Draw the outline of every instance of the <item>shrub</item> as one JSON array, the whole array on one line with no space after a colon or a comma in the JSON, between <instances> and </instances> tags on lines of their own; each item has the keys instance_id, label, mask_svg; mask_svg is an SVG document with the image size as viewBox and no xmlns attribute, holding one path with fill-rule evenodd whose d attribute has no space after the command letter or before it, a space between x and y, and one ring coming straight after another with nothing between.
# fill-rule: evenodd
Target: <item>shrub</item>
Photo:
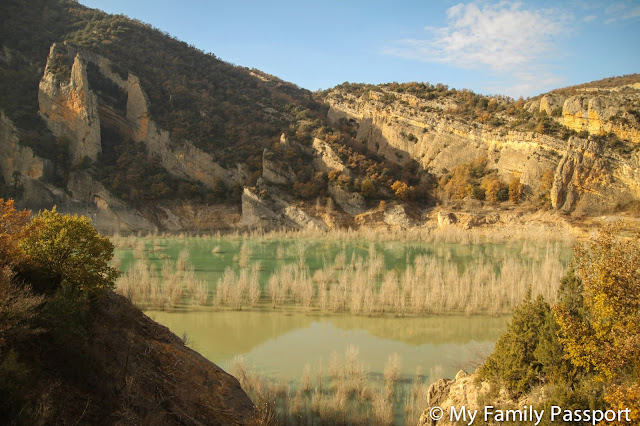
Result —
<instances>
[{"instance_id":1,"label":"shrub","mask_svg":"<svg viewBox=\"0 0 640 426\"><path fill-rule=\"evenodd\" d=\"M538 358L543 351L536 351L543 335L543 330L554 325L549 324L553 319L550 307L541 295L536 300L532 300L529 293L526 300L514 310L514 314L506 332L497 341L494 352L485 362L479 370L480 376L486 379L494 380L502 383L512 392L519 394L525 393L529 390L539 381L539 377L543 370L543 362Z\"/></svg>"},{"instance_id":2,"label":"shrub","mask_svg":"<svg viewBox=\"0 0 640 426\"><path fill-rule=\"evenodd\" d=\"M5 200L0 198L0 265L11 265L23 259L23 253L19 246L19 241L27 235L26 226L29 222L29 212L25 210L16 212L13 200Z\"/></svg>"},{"instance_id":3,"label":"shrub","mask_svg":"<svg viewBox=\"0 0 640 426\"><path fill-rule=\"evenodd\" d=\"M107 237L101 236L92 225L89 218L59 214L54 207L51 211L47 210L39 213L26 228L29 235L20 242L20 246L28 256L33 265L44 273L59 288L64 283L86 292L114 287L114 282L119 273L115 268L110 267L108 263L112 257L114 247Z\"/></svg>"},{"instance_id":4,"label":"shrub","mask_svg":"<svg viewBox=\"0 0 640 426\"><path fill-rule=\"evenodd\" d=\"M377 193L376 188L374 184L371 180L367 179L364 179L361 185L360 190L361 195L368 199L375 197L376 193Z\"/></svg>"},{"instance_id":5,"label":"shrub","mask_svg":"<svg viewBox=\"0 0 640 426\"><path fill-rule=\"evenodd\" d=\"M575 272L581 284L581 296L563 302L555 310L560 328L560 336L568 357L574 365L596 373L598 377L606 386L606 400L615 408L630 408L632 420L640 419L640 356L640 281L640 234L626 240L619 237L620 227L609 224L601 230L599 236L589 243L578 246L575 250Z\"/></svg>"}]
</instances>

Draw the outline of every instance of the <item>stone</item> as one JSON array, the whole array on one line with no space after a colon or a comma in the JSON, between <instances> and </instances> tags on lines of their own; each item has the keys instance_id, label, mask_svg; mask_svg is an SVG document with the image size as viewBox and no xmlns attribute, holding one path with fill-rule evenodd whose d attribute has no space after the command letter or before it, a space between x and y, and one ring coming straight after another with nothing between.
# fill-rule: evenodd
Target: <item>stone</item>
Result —
<instances>
[{"instance_id":1,"label":"stone","mask_svg":"<svg viewBox=\"0 0 640 426\"><path fill-rule=\"evenodd\" d=\"M98 103L96 95L90 90L86 69L86 58L79 52L74 56L69 83L60 83L57 76L50 72L50 66L56 54L67 51L63 45L54 43L51 48L44 74L39 85L38 98L40 113L52 133L57 137L65 137L69 139L69 153L74 164L80 164L85 157L92 161L96 161L98 156L101 152L100 123L98 112Z\"/></svg>"}]
</instances>

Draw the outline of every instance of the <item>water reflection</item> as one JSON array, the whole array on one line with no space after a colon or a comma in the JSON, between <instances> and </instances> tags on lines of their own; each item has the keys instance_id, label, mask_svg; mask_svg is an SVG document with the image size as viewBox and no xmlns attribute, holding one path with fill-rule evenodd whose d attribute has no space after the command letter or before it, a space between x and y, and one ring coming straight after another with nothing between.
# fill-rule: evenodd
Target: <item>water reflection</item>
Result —
<instances>
[{"instance_id":1,"label":"water reflection","mask_svg":"<svg viewBox=\"0 0 640 426\"><path fill-rule=\"evenodd\" d=\"M321 316L256 310L252 311L218 311L174 312L151 311L147 314L180 336L186 333L192 347L206 357L224 368L234 356L240 355L262 372L294 380L300 376L305 364L309 363L312 367L321 361L326 368L332 352L343 354L349 344L359 348L360 358L373 374L382 374L385 362L391 353L396 352L402 357L402 374L406 377L414 375L418 365L426 375L432 369L440 368L446 376L451 377L461 368L473 368L481 356L490 353L494 343L506 327L506 317L458 316L411 317L399 318L389 316L374 318L341 315Z\"/></svg>"}]
</instances>

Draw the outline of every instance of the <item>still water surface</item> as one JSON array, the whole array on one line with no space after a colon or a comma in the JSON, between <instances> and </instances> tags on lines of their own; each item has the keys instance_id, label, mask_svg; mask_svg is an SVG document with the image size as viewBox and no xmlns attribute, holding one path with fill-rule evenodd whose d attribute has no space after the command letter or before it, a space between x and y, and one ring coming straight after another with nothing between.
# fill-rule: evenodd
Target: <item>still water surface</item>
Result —
<instances>
[{"instance_id":1,"label":"still water surface","mask_svg":"<svg viewBox=\"0 0 640 426\"><path fill-rule=\"evenodd\" d=\"M243 356L248 364L264 374L293 381L299 379L306 363L315 369L321 361L325 372L333 351L343 356L350 344L359 349L359 357L373 375L382 374L389 355L395 352L401 356L401 378L408 379L414 376L419 366L423 375L436 374L452 378L459 369L473 370L490 353L496 341L506 328L508 317L468 316L453 314L439 316L399 317L387 314L378 317L356 316L346 313L322 315L313 312L305 313L294 308L271 310L266 301L266 284L271 273L281 265L302 260L312 272L334 262L340 252L348 260L356 257L369 258L374 252L383 256L386 270L404 271L418 255L427 255L444 264L454 264L460 272L486 262L499 272L505 261L515 259L526 264L536 264L551 256L566 265L571 255L569 247L520 243L490 244L452 244L388 242L378 243L311 240L229 240L222 238L198 239L155 238L143 240L144 256L159 269L167 259L177 260L180 250L189 250L189 260L199 278L207 281L210 294L215 293L215 284L227 267L239 271L237 257L243 248L249 253L250 264L260 262L260 283L263 290L263 302L256 308L241 311L217 310L210 307L192 308L187 307L171 312L148 310L148 315L180 336L186 335L192 348L225 369L235 356ZM133 247L119 249L123 271L135 263Z\"/></svg>"},{"instance_id":2,"label":"still water surface","mask_svg":"<svg viewBox=\"0 0 640 426\"><path fill-rule=\"evenodd\" d=\"M507 317L462 316L454 315L398 318L390 316L370 318L345 315L322 316L264 310L249 311L203 311L175 312L153 311L146 312L150 317L168 327L179 336L187 335L191 347L224 369L237 354L243 356L249 365L268 375L294 381L299 379L306 363L315 368L320 361L326 371L332 351L343 355L350 344L359 349L359 358L373 375L382 374L389 355L395 352L401 356L401 376L406 379L414 376L419 366L423 374L442 374L446 377L453 377L460 368L472 370L482 358L490 353L496 340L506 328Z\"/></svg>"}]
</instances>

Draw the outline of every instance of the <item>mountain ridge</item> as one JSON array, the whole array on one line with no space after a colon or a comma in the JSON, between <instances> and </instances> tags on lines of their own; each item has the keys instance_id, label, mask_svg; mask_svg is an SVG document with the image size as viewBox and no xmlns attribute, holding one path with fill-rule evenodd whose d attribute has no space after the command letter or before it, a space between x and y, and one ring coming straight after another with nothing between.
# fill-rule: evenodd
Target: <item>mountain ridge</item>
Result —
<instances>
[{"instance_id":1,"label":"mountain ridge","mask_svg":"<svg viewBox=\"0 0 640 426\"><path fill-rule=\"evenodd\" d=\"M575 217L618 213L637 214L639 192L640 99L637 74L601 80L602 90L595 91L598 81L556 90L527 100L497 96L489 97L430 83L344 84L315 94L260 71L231 65L135 20L90 9L69 1L38 1L41 8L26 9L24 0L10 0L3 5L3 40L0 73L8 95L1 98L4 196L16 195L20 206L35 209L56 205L69 211L91 215L103 230L114 232L235 228L239 226L318 228L367 225L355 216L378 208L381 200L399 208L420 211L412 220L401 220L392 226L429 226L429 210L436 206L457 210L473 206L491 210L503 204L511 182L522 186L521 195L511 201L539 209L552 209ZM328 204L336 205L320 215L316 206ZM193 221L197 217L216 217L211 223ZM28 32L39 25L49 31ZM50 41L45 62L40 56ZM483 164L473 172L472 163ZM242 207L242 221L236 212Z\"/></svg>"}]
</instances>

